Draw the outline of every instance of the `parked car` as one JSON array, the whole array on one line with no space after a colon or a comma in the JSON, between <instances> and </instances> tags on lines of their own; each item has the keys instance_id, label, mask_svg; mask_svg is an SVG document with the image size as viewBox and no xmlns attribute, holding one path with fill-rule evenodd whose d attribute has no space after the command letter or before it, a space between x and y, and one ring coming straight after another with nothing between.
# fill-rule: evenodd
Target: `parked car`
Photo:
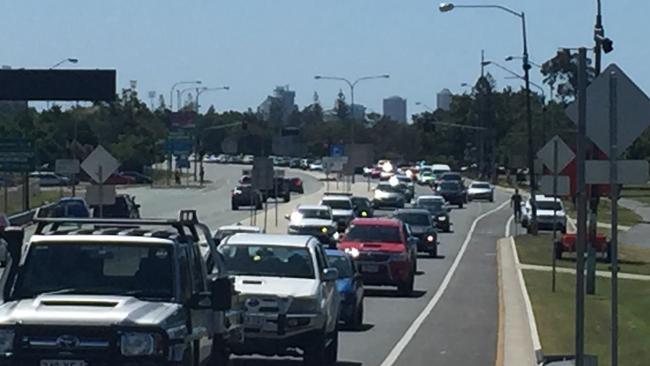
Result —
<instances>
[{"instance_id":1,"label":"parked car","mask_svg":"<svg viewBox=\"0 0 650 366\"><path fill-rule=\"evenodd\" d=\"M289 215L284 216L289 222L287 234L296 235L310 235L316 237L323 244L327 246L335 246L338 239L338 224L334 220L331 207L318 205L300 205Z\"/></svg>"},{"instance_id":2,"label":"parked car","mask_svg":"<svg viewBox=\"0 0 650 366\"><path fill-rule=\"evenodd\" d=\"M294 168L295 169L300 168L300 164L301 160L297 158L291 158L289 161L288 167L290 168Z\"/></svg>"},{"instance_id":3,"label":"parked car","mask_svg":"<svg viewBox=\"0 0 650 366\"><path fill-rule=\"evenodd\" d=\"M52 207L48 210L52 213L48 215L48 217L69 218L90 218L90 209L86 202L83 198L77 197L63 197Z\"/></svg>"},{"instance_id":4,"label":"parked car","mask_svg":"<svg viewBox=\"0 0 650 366\"><path fill-rule=\"evenodd\" d=\"M134 184L136 183L136 179L132 177L119 174L115 173L117 174L112 174L104 183L104 184L109 185L129 185Z\"/></svg>"},{"instance_id":5,"label":"parked car","mask_svg":"<svg viewBox=\"0 0 650 366\"><path fill-rule=\"evenodd\" d=\"M566 234L567 222L566 212L561 199L543 195L535 195L536 203L537 225L539 230L558 230ZM529 198L522 207L522 212L521 223L524 228L528 228L532 214L531 202Z\"/></svg>"},{"instance_id":6,"label":"parked car","mask_svg":"<svg viewBox=\"0 0 650 366\"><path fill-rule=\"evenodd\" d=\"M263 202L265 201L263 195L259 190L255 189L250 185L240 185L231 191L231 206L232 210L237 210L241 207L255 207L255 209L259 210L263 208Z\"/></svg>"},{"instance_id":7,"label":"parked car","mask_svg":"<svg viewBox=\"0 0 650 366\"><path fill-rule=\"evenodd\" d=\"M126 171L121 173L122 176L133 178L136 184L151 184L153 183L153 179L151 177L141 173L133 171Z\"/></svg>"},{"instance_id":8,"label":"parked car","mask_svg":"<svg viewBox=\"0 0 650 366\"><path fill-rule=\"evenodd\" d=\"M301 178L295 177L293 178L289 178L288 181L289 188L291 192L299 193L300 194L304 194L304 186L303 181Z\"/></svg>"},{"instance_id":9,"label":"parked car","mask_svg":"<svg viewBox=\"0 0 650 366\"><path fill-rule=\"evenodd\" d=\"M338 278L336 282L337 289L341 297L341 303L340 320L347 326L353 329L359 329L363 326L364 312L364 290L363 281L357 267L350 256L342 251L334 249L327 249L326 254L330 266L338 269Z\"/></svg>"},{"instance_id":10,"label":"parked car","mask_svg":"<svg viewBox=\"0 0 650 366\"><path fill-rule=\"evenodd\" d=\"M311 159L301 159L300 164L300 169L305 170L309 170L311 165L312 161Z\"/></svg>"},{"instance_id":11,"label":"parked car","mask_svg":"<svg viewBox=\"0 0 650 366\"><path fill-rule=\"evenodd\" d=\"M234 277L235 287L244 306L245 342L232 347L232 352L237 355L302 356L306 365L314 366L333 365L337 362L338 346L338 321L341 303L341 299L336 287L338 271L328 265L324 250L316 238L309 236L278 235L236 234L225 239L219 248L224 260L227 274ZM296 349L303 351L297 354Z\"/></svg>"},{"instance_id":12,"label":"parked car","mask_svg":"<svg viewBox=\"0 0 650 366\"><path fill-rule=\"evenodd\" d=\"M230 345L243 342L240 311L231 306L237 301L232 282L224 273L221 262L209 269L203 264L198 244L191 232L206 239L211 249L217 251L206 227L195 220L182 218L156 223L154 228L146 221L132 220L130 230L101 229L98 225L123 225L123 220L112 222L73 218L64 220L65 226L79 229L60 231L61 219L39 219L35 233L24 246L22 240L13 240L6 246L10 255L4 277L13 285L3 288L3 305L0 310L3 345L2 363L9 365L193 365L212 363L223 366L228 362ZM200 330L191 337L179 329ZM161 230L166 230L170 235L160 236Z\"/></svg>"},{"instance_id":13,"label":"parked car","mask_svg":"<svg viewBox=\"0 0 650 366\"><path fill-rule=\"evenodd\" d=\"M66 186L70 184L70 178L59 175L53 172L33 172L29 174L29 178L38 180L39 185L43 187L49 187Z\"/></svg>"},{"instance_id":14,"label":"parked car","mask_svg":"<svg viewBox=\"0 0 650 366\"><path fill-rule=\"evenodd\" d=\"M102 205L101 212L103 218L117 218L140 219L140 205L135 202L135 197L127 194L118 194L115 198L115 203L111 205ZM93 213L93 217L100 217L100 209L98 205L92 205Z\"/></svg>"},{"instance_id":15,"label":"parked car","mask_svg":"<svg viewBox=\"0 0 650 366\"><path fill-rule=\"evenodd\" d=\"M324 169L323 165L321 161L322 160L318 160L314 161L310 164L309 169L311 171L323 171Z\"/></svg>"},{"instance_id":16,"label":"parked car","mask_svg":"<svg viewBox=\"0 0 650 366\"><path fill-rule=\"evenodd\" d=\"M442 181L436 189L436 193L441 196L450 204L456 205L460 208L463 208L463 205L467 203L467 196L466 192L464 188L461 184L456 181Z\"/></svg>"},{"instance_id":17,"label":"parked car","mask_svg":"<svg viewBox=\"0 0 650 366\"><path fill-rule=\"evenodd\" d=\"M255 157L252 155L244 155L242 159L242 163L245 164L252 165L254 162Z\"/></svg>"},{"instance_id":18,"label":"parked car","mask_svg":"<svg viewBox=\"0 0 650 366\"><path fill-rule=\"evenodd\" d=\"M382 182L374 189L373 200L373 208L378 209L384 207L400 208L404 208L406 201L404 194L404 190L396 186L392 185L387 182Z\"/></svg>"},{"instance_id":19,"label":"parked car","mask_svg":"<svg viewBox=\"0 0 650 366\"><path fill-rule=\"evenodd\" d=\"M358 218L353 221L340 242L338 248L351 255L358 267L365 285L390 286L397 286L399 294L407 296L412 293L417 265L417 238L410 237L405 224L398 220L383 218L374 218L370 219Z\"/></svg>"},{"instance_id":20,"label":"parked car","mask_svg":"<svg viewBox=\"0 0 650 366\"><path fill-rule=\"evenodd\" d=\"M477 200L487 200L490 202L494 202L494 187L490 183L486 182L472 182L467 190L467 195L468 201Z\"/></svg>"},{"instance_id":21,"label":"parked car","mask_svg":"<svg viewBox=\"0 0 650 366\"><path fill-rule=\"evenodd\" d=\"M439 196L419 196L416 201L415 207L421 209L427 210L436 224L437 228L445 232L450 232L452 223L450 219L449 210L445 205L445 201L443 197Z\"/></svg>"},{"instance_id":22,"label":"parked car","mask_svg":"<svg viewBox=\"0 0 650 366\"><path fill-rule=\"evenodd\" d=\"M393 217L409 225L410 230L412 235L419 239L417 246L419 252L429 253L430 256L435 258L438 254L438 233L433 220L428 210L420 209L401 209L394 212Z\"/></svg>"}]
</instances>

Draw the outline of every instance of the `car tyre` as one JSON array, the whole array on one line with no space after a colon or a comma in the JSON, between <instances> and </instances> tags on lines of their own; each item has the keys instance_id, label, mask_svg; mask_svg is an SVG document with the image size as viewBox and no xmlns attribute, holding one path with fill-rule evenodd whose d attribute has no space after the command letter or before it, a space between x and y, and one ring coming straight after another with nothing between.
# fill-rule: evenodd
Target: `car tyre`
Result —
<instances>
[{"instance_id":1,"label":"car tyre","mask_svg":"<svg viewBox=\"0 0 650 366\"><path fill-rule=\"evenodd\" d=\"M363 298L360 303L357 306L354 313L351 325L353 329L358 330L360 330L363 324L364 315L364 311Z\"/></svg>"},{"instance_id":2,"label":"car tyre","mask_svg":"<svg viewBox=\"0 0 650 366\"><path fill-rule=\"evenodd\" d=\"M458 204L458 208L461 209L463 208L463 203L462 202Z\"/></svg>"},{"instance_id":3,"label":"car tyre","mask_svg":"<svg viewBox=\"0 0 650 366\"><path fill-rule=\"evenodd\" d=\"M225 366L229 364L230 358L230 352L222 340L213 340L212 349L209 365L212 366Z\"/></svg>"},{"instance_id":4,"label":"car tyre","mask_svg":"<svg viewBox=\"0 0 650 366\"><path fill-rule=\"evenodd\" d=\"M237 211L239 208L236 204L232 204L231 207L233 211Z\"/></svg>"},{"instance_id":5,"label":"car tyre","mask_svg":"<svg viewBox=\"0 0 650 366\"><path fill-rule=\"evenodd\" d=\"M490 202L494 202L494 196L491 196L489 200Z\"/></svg>"},{"instance_id":6,"label":"car tyre","mask_svg":"<svg viewBox=\"0 0 650 366\"><path fill-rule=\"evenodd\" d=\"M408 281L399 285L398 286L398 291L399 295L404 296L409 296L412 294L414 287L414 274L413 275L412 273Z\"/></svg>"},{"instance_id":7,"label":"car tyre","mask_svg":"<svg viewBox=\"0 0 650 366\"><path fill-rule=\"evenodd\" d=\"M437 258L438 256L438 250L437 245L429 252L429 256L432 258Z\"/></svg>"},{"instance_id":8,"label":"car tyre","mask_svg":"<svg viewBox=\"0 0 650 366\"><path fill-rule=\"evenodd\" d=\"M306 366L328 366L333 364L336 360L338 352L338 330L335 330L332 336L328 337L324 334L320 334L314 338L312 344L305 347L304 351L303 364ZM332 341L328 347L326 347L327 339L333 337ZM334 360L332 363L332 357L333 356Z\"/></svg>"}]
</instances>

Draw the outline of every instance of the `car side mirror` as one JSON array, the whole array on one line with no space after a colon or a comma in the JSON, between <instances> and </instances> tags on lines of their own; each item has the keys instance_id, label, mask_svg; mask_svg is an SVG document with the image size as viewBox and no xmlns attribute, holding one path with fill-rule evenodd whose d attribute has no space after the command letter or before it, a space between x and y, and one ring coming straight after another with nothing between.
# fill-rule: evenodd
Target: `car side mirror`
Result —
<instances>
[{"instance_id":1,"label":"car side mirror","mask_svg":"<svg viewBox=\"0 0 650 366\"><path fill-rule=\"evenodd\" d=\"M226 311L232 309L232 300L234 293L234 287L231 279L227 277L223 277L221 278L215 278L210 281L210 291L212 310L219 311Z\"/></svg>"},{"instance_id":2,"label":"car side mirror","mask_svg":"<svg viewBox=\"0 0 650 366\"><path fill-rule=\"evenodd\" d=\"M336 281L339 277L339 273L337 269L335 268L326 268L323 272L323 281L328 282Z\"/></svg>"},{"instance_id":3,"label":"car side mirror","mask_svg":"<svg viewBox=\"0 0 650 366\"><path fill-rule=\"evenodd\" d=\"M212 309L213 307L212 296L211 292L207 291L196 293L192 295L189 301L189 307L192 309L201 310Z\"/></svg>"}]
</instances>

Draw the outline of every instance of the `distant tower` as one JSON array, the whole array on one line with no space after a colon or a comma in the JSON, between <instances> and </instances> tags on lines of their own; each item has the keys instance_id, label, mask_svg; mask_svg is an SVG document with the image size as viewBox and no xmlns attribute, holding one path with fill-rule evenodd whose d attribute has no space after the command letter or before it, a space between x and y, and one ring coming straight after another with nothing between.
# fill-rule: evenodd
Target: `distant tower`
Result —
<instances>
[{"instance_id":1,"label":"distant tower","mask_svg":"<svg viewBox=\"0 0 650 366\"><path fill-rule=\"evenodd\" d=\"M313 97L313 104L316 105L320 105L319 95L315 90Z\"/></svg>"},{"instance_id":2,"label":"distant tower","mask_svg":"<svg viewBox=\"0 0 650 366\"><path fill-rule=\"evenodd\" d=\"M407 123L407 100L398 96L393 96L383 100L383 112L384 116L389 117L391 120L402 123Z\"/></svg>"},{"instance_id":3,"label":"distant tower","mask_svg":"<svg viewBox=\"0 0 650 366\"><path fill-rule=\"evenodd\" d=\"M453 95L449 89L445 88L444 89L440 91L437 95L437 108L445 111L449 111Z\"/></svg>"}]
</instances>

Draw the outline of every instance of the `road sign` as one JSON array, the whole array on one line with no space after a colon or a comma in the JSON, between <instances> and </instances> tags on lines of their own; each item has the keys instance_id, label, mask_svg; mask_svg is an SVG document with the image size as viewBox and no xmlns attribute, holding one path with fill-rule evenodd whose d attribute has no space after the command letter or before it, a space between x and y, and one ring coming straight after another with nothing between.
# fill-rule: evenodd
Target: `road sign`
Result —
<instances>
[{"instance_id":1,"label":"road sign","mask_svg":"<svg viewBox=\"0 0 650 366\"><path fill-rule=\"evenodd\" d=\"M34 169L34 150L30 142L24 139L0 139L0 171L7 172L17 172L30 171Z\"/></svg>"},{"instance_id":2,"label":"road sign","mask_svg":"<svg viewBox=\"0 0 650 366\"><path fill-rule=\"evenodd\" d=\"M571 193L571 182L570 177L566 176L557 176L557 196L569 196ZM546 195L553 196L553 180L554 176L550 175L545 175L540 177L539 182L539 187L541 192Z\"/></svg>"},{"instance_id":3,"label":"road sign","mask_svg":"<svg viewBox=\"0 0 650 366\"><path fill-rule=\"evenodd\" d=\"M273 162L271 159L263 157L256 157L254 160L251 181L253 187L257 189L267 190L273 188L273 183L274 171Z\"/></svg>"},{"instance_id":4,"label":"road sign","mask_svg":"<svg viewBox=\"0 0 650 366\"><path fill-rule=\"evenodd\" d=\"M120 164L106 149L100 145L81 163L81 168L97 183L102 184L118 169Z\"/></svg>"},{"instance_id":5,"label":"road sign","mask_svg":"<svg viewBox=\"0 0 650 366\"><path fill-rule=\"evenodd\" d=\"M341 157L345 155L345 149L344 145L340 144L331 144L329 150L331 158L332 157Z\"/></svg>"},{"instance_id":6,"label":"road sign","mask_svg":"<svg viewBox=\"0 0 650 366\"><path fill-rule=\"evenodd\" d=\"M648 161L642 160L620 160L616 162L618 175L617 184L646 184L648 181L650 167ZM610 162L606 160L590 160L586 162L586 184L610 184Z\"/></svg>"},{"instance_id":7,"label":"road sign","mask_svg":"<svg viewBox=\"0 0 650 366\"><path fill-rule=\"evenodd\" d=\"M66 176L77 175L80 171L80 163L78 159L57 159L55 163L55 172L62 175Z\"/></svg>"},{"instance_id":8,"label":"road sign","mask_svg":"<svg viewBox=\"0 0 650 366\"><path fill-rule=\"evenodd\" d=\"M193 142L191 137L182 132L174 131L175 132L170 132L165 142L165 152L173 154L183 154L187 155L192 152L193 148Z\"/></svg>"},{"instance_id":9,"label":"road sign","mask_svg":"<svg viewBox=\"0 0 650 366\"><path fill-rule=\"evenodd\" d=\"M275 171L274 169L274 177L277 178L284 178L285 176L285 170L276 169Z\"/></svg>"},{"instance_id":10,"label":"road sign","mask_svg":"<svg viewBox=\"0 0 650 366\"><path fill-rule=\"evenodd\" d=\"M105 185L101 186L97 185L91 185L86 187L86 193L85 198L86 202L90 205L111 205L115 204L116 194L116 190L114 185Z\"/></svg>"},{"instance_id":11,"label":"road sign","mask_svg":"<svg viewBox=\"0 0 650 366\"><path fill-rule=\"evenodd\" d=\"M537 152L537 156L546 167L553 173L554 157L554 141L557 141L557 156L558 160L557 173L561 172L575 158L575 154L567 144L558 136L554 136L544 147Z\"/></svg>"},{"instance_id":12,"label":"road sign","mask_svg":"<svg viewBox=\"0 0 650 366\"><path fill-rule=\"evenodd\" d=\"M190 163L188 158L187 155L183 154L184 155L179 155L177 159L176 160L176 168L181 169L189 169L190 167Z\"/></svg>"},{"instance_id":13,"label":"road sign","mask_svg":"<svg viewBox=\"0 0 650 366\"><path fill-rule=\"evenodd\" d=\"M113 101L116 97L116 70L59 70L1 69L0 74L0 100L7 101L34 101L38 100L45 101L61 100L76 101Z\"/></svg>"},{"instance_id":14,"label":"road sign","mask_svg":"<svg viewBox=\"0 0 650 366\"><path fill-rule=\"evenodd\" d=\"M619 125L617 137L619 155L623 153L650 125L650 98L615 64L611 64L590 84L587 90L587 123L586 134L589 139L608 155L610 147L609 140L610 77L610 73L616 73L618 80L617 90L619 103L617 108ZM566 112L570 119L577 124L578 118L577 101L567 107Z\"/></svg>"},{"instance_id":15,"label":"road sign","mask_svg":"<svg viewBox=\"0 0 650 366\"><path fill-rule=\"evenodd\" d=\"M342 157L325 157L322 159L323 167L324 171L328 173L333 172L342 172L345 164L348 162L348 157L344 156Z\"/></svg>"}]
</instances>

